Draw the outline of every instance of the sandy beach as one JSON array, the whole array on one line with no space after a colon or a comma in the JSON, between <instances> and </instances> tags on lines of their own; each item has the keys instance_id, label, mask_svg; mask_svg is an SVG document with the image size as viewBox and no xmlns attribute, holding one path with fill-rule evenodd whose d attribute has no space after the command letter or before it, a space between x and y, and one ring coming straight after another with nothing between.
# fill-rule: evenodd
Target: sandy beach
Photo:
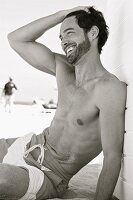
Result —
<instances>
[{"instance_id":1,"label":"sandy beach","mask_svg":"<svg viewBox=\"0 0 133 200\"><path fill-rule=\"evenodd\" d=\"M0 137L9 138L22 136L30 132L34 132L37 134L43 131L45 127L49 126L52 119L54 115L55 111L55 110L49 109L48 110L42 108L44 107L36 105L16 105L18 104L14 105L11 113L5 112L3 107L1 104L0 109L0 119L1 123L0 128Z\"/></svg>"}]
</instances>

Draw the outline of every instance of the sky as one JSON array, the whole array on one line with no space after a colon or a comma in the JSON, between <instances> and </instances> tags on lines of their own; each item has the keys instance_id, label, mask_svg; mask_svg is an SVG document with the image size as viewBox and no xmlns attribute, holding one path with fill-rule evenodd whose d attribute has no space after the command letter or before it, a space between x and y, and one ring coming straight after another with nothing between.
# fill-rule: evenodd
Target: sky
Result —
<instances>
[{"instance_id":1,"label":"sky","mask_svg":"<svg viewBox=\"0 0 133 200\"><path fill-rule=\"evenodd\" d=\"M106 8L109 0L48 0L1 0L0 13L0 25L1 23L0 30L0 57L1 61L0 70L0 87L3 87L3 84L7 81L10 75L13 79L18 88L16 95L16 101L32 101L34 97L43 98L47 102L50 98L54 97L56 100L57 94L56 85L56 81L54 77L50 75L44 73L34 68L28 64L13 51L9 45L7 38L7 34L18 28L32 21L45 16L49 15L58 11L82 5L87 6L94 5L98 10L102 11L106 19ZM58 53L63 53L60 45L59 34L60 25L59 25L46 32L38 41L43 43L53 51L60 52Z\"/></svg>"}]
</instances>

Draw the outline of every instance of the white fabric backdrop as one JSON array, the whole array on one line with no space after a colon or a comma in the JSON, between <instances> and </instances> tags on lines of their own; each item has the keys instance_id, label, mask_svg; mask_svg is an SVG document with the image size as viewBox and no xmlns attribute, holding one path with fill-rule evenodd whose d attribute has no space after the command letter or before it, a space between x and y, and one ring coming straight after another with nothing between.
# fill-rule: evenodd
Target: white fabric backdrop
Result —
<instances>
[{"instance_id":1,"label":"white fabric backdrop","mask_svg":"<svg viewBox=\"0 0 133 200\"><path fill-rule=\"evenodd\" d=\"M125 115L125 130L123 155L122 168L118 182L116 187L115 194L120 200L132 200L133 198L133 147L132 149L133 143L133 54L132 56L133 50L133 35L132 37L133 31L133 4L132 0L108 0L106 11L106 16L108 20L108 25L110 28L110 34L109 39L105 48L103 55L103 59L104 65L109 71L113 73L121 80L128 84L127 89L127 102L126 107L127 107Z\"/></svg>"}]
</instances>

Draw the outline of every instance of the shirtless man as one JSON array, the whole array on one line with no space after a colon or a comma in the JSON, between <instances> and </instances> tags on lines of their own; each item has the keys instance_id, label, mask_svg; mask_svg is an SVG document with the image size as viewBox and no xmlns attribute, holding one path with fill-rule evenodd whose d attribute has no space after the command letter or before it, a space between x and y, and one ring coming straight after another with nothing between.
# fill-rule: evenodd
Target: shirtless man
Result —
<instances>
[{"instance_id":1,"label":"shirtless man","mask_svg":"<svg viewBox=\"0 0 133 200\"><path fill-rule=\"evenodd\" d=\"M54 117L49 128L44 131L45 145L44 149L39 148L34 150L29 148L34 146L30 144L27 149L30 149L27 154L33 150L32 155L29 159L29 163L35 163L39 155L44 155L40 165L48 168L45 172L48 176L49 169L53 171L66 182L76 173L99 154L103 150L104 157L103 166L98 182L95 196L95 200L110 200L112 196L119 174L121 166L121 162L124 130L124 116L126 97L126 84L120 81L113 75L104 68L100 60L100 55L102 48L106 41L108 36L108 30L104 19L101 13L92 7L86 7L82 6L67 10L63 10L49 16L37 20L9 34L8 38L11 46L19 55L34 67L42 71L56 76L58 88L58 106ZM0 173L0 193L10 197L18 197L21 199L33 199L31 198L23 197L27 191L29 183L29 179L28 172L24 168L2 163ZM35 41L44 33L61 22L60 34L61 44L66 55L62 55L53 52L43 45ZM47 192L46 187L52 187L45 176L43 183L39 191L37 191L36 199L45 199L58 196L56 193L52 194L51 188L49 191L49 196L44 196ZM10 189L12 177L14 177L12 186L12 190ZM8 145L11 145L12 141L8 140ZM60 186L60 190L64 191Z\"/></svg>"}]
</instances>

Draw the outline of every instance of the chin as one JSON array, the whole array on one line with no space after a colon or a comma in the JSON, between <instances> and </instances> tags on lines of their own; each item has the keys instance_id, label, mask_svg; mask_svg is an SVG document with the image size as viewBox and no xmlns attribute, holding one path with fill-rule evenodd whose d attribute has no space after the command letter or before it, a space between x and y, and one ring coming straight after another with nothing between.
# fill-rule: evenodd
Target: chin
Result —
<instances>
[{"instance_id":1,"label":"chin","mask_svg":"<svg viewBox=\"0 0 133 200\"><path fill-rule=\"evenodd\" d=\"M77 57L71 56L67 57L68 64L69 62L71 65L75 65L78 60Z\"/></svg>"},{"instance_id":2,"label":"chin","mask_svg":"<svg viewBox=\"0 0 133 200\"><path fill-rule=\"evenodd\" d=\"M73 66L75 66L77 61L74 61L68 60L68 63L72 65Z\"/></svg>"}]
</instances>

